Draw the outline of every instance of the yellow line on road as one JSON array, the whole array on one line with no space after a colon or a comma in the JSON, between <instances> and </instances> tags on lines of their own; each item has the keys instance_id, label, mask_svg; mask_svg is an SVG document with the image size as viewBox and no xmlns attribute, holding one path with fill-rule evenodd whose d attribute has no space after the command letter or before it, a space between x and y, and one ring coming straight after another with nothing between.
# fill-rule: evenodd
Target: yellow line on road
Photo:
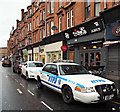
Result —
<instances>
[{"instance_id":1,"label":"yellow line on road","mask_svg":"<svg viewBox=\"0 0 120 112\"><path fill-rule=\"evenodd\" d=\"M17 81L19 80L15 79L16 82L19 82Z\"/></svg>"},{"instance_id":2,"label":"yellow line on road","mask_svg":"<svg viewBox=\"0 0 120 112\"><path fill-rule=\"evenodd\" d=\"M112 102L120 105L120 103L118 102L112 101Z\"/></svg>"},{"instance_id":3,"label":"yellow line on road","mask_svg":"<svg viewBox=\"0 0 120 112\"><path fill-rule=\"evenodd\" d=\"M21 82L20 84L24 89L24 86Z\"/></svg>"},{"instance_id":4,"label":"yellow line on road","mask_svg":"<svg viewBox=\"0 0 120 112\"><path fill-rule=\"evenodd\" d=\"M23 92L19 89L17 89L17 90L19 94L23 94Z\"/></svg>"},{"instance_id":5,"label":"yellow line on road","mask_svg":"<svg viewBox=\"0 0 120 112\"><path fill-rule=\"evenodd\" d=\"M34 96L34 92L33 94L29 89L28 92L33 96Z\"/></svg>"}]
</instances>

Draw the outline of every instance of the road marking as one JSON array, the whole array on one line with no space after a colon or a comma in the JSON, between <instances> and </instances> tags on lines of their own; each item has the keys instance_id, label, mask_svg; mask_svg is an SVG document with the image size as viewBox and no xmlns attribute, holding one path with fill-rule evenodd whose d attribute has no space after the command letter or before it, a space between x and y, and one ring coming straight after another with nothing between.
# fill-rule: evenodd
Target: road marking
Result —
<instances>
[{"instance_id":1,"label":"road marking","mask_svg":"<svg viewBox=\"0 0 120 112\"><path fill-rule=\"evenodd\" d=\"M20 93L18 94L23 94L23 92L19 89L16 90Z\"/></svg>"},{"instance_id":2,"label":"road marking","mask_svg":"<svg viewBox=\"0 0 120 112\"><path fill-rule=\"evenodd\" d=\"M19 82L17 81L19 80L15 79L16 82Z\"/></svg>"},{"instance_id":3,"label":"road marking","mask_svg":"<svg viewBox=\"0 0 120 112\"><path fill-rule=\"evenodd\" d=\"M34 96L34 92L33 94L29 89L28 92L33 96Z\"/></svg>"},{"instance_id":4,"label":"road marking","mask_svg":"<svg viewBox=\"0 0 120 112\"><path fill-rule=\"evenodd\" d=\"M42 101L40 102L50 110L53 111L53 109L44 102Z\"/></svg>"},{"instance_id":5,"label":"road marking","mask_svg":"<svg viewBox=\"0 0 120 112\"><path fill-rule=\"evenodd\" d=\"M24 89L24 86L21 82L20 84Z\"/></svg>"},{"instance_id":6,"label":"road marking","mask_svg":"<svg viewBox=\"0 0 120 112\"><path fill-rule=\"evenodd\" d=\"M112 101L112 102L120 105L120 103L118 102Z\"/></svg>"},{"instance_id":7,"label":"road marking","mask_svg":"<svg viewBox=\"0 0 120 112\"><path fill-rule=\"evenodd\" d=\"M7 74L5 77L8 78Z\"/></svg>"}]
</instances>

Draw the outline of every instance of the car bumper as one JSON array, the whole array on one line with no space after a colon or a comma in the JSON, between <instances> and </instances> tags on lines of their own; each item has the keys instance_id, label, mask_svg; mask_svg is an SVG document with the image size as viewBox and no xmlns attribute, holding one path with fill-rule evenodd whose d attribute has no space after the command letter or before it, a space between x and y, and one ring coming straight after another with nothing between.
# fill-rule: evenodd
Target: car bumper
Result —
<instances>
[{"instance_id":1,"label":"car bumper","mask_svg":"<svg viewBox=\"0 0 120 112\"><path fill-rule=\"evenodd\" d=\"M96 92L88 93L80 93L79 91L75 91L74 95L74 99L77 101L79 101L85 103L89 103L87 104L92 103L94 103L105 102L109 100L111 100L115 97L117 97L115 96L119 93L118 92L117 90L115 93L112 93L108 95L104 96L105 95L100 95L100 94Z\"/></svg>"}]
</instances>

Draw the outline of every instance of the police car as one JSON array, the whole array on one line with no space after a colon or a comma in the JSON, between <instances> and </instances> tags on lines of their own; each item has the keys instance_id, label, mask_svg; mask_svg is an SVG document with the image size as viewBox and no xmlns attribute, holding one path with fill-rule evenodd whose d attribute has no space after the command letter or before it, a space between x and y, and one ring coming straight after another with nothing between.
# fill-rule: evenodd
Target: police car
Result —
<instances>
[{"instance_id":1,"label":"police car","mask_svg":"<svg viewBox=\"0 0 120 112\"><path fill-rule=\"evenodd\" d=\"M37 85L39 89L44 87L45 86L46 86L62 94L62 97L65 103L70 103L74 100L79 101L85 103L95 103L107 101L113 99L118 93L118 89L116 89L114 82L98 76L95 76L91 74L83 67L78 64L74 63L62 63L58 62L60 63L49 63L45 65L44 66L42 70L38 70L36 77L37 83Z\"/></svg>"}]
</instances>

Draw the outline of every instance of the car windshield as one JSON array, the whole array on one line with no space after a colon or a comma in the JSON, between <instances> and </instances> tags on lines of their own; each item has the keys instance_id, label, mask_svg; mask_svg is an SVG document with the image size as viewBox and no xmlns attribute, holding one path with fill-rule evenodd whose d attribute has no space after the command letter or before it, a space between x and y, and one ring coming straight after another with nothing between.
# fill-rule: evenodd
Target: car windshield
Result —
<instances>
[{"instance_id":1,"label":"car windshield","mask_svg":"<svg viewBox=\"0 0 120 112\"><path fill-rule=\"evenodd\" d=\"M41 63L36 63L32 62L34 63L29 63L29 67L43 67L43 64Z\"/></svg>"},{"instance_id":2,"label":"car windshield","mask_svg":"<svg viewBox=\"0 0 120 112\"><path fill-rule=\"evenodd\" d=\"M21 65L23 65L27 62L20 62Z\"/></svg>"},{"instance_id":3,"label":"car windshield","mask_svg":"<svg viewBox=\"0 0 120 112\"><path fill-rule=\"evenodd\" d=\"M82 74L89 74L89 72L83 67L79 65L61 65L59 66L60 72L60 74L63 75L69 75Z\"/></svg>"}]
</instances>

